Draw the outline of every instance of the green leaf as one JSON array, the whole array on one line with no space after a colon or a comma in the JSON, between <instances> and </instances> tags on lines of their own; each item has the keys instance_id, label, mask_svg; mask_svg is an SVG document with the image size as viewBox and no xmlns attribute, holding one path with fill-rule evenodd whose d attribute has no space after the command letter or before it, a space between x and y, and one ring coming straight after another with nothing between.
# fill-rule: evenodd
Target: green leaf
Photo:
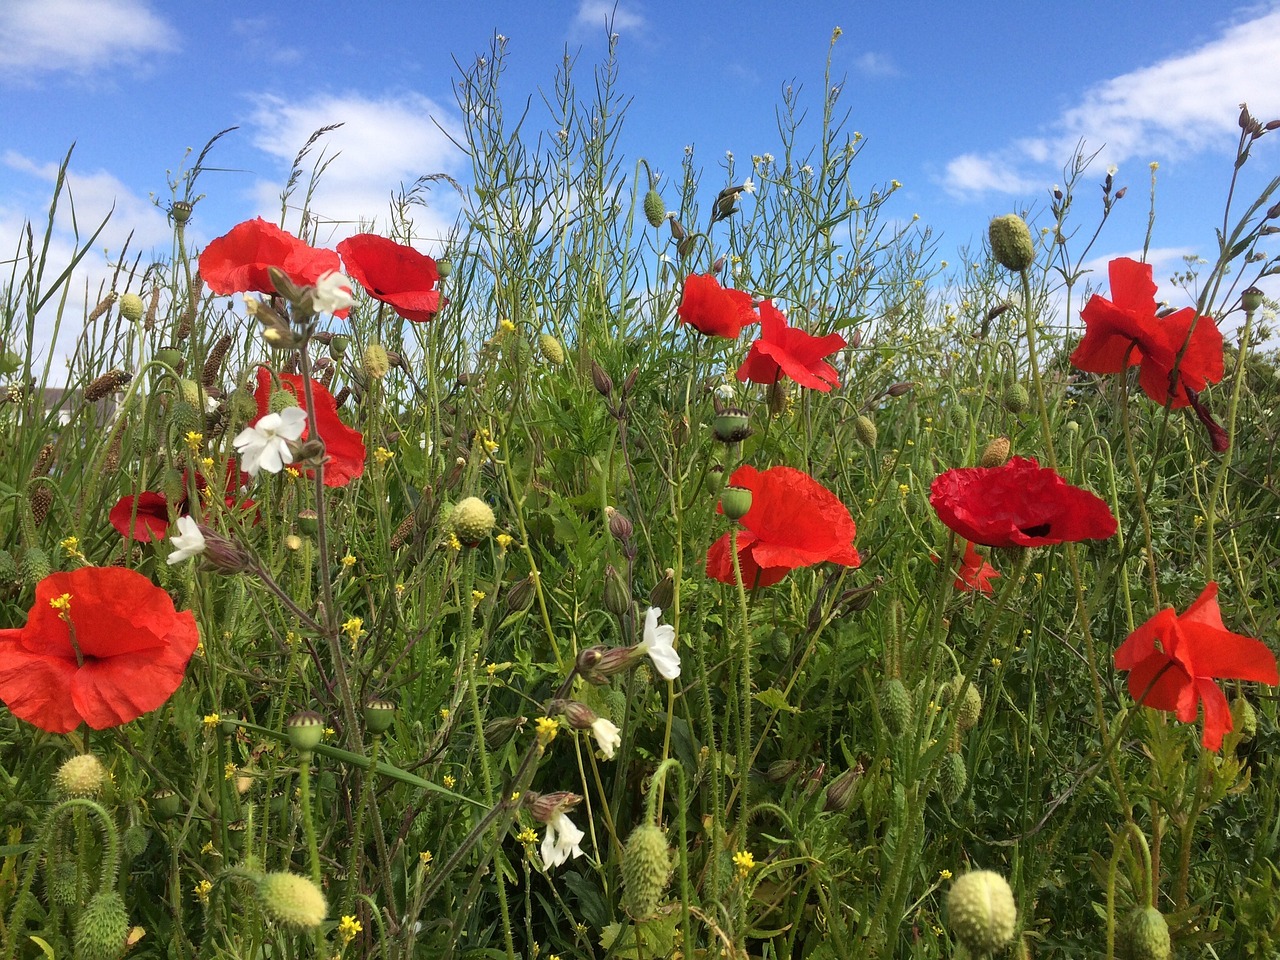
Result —
<instances>
[{"instance_id":1,"label":"green leaf","mask_svg":"<svg viewBox=\"0 0 1280 960\"><path fill-rule=\"evenodd\" d=\"M771 687L756 694L755 699L764 706L776 711L794 714L799 712L798 708L792 706L787 703L785 695L781 691Z\"/></svg>"}]
</instances>

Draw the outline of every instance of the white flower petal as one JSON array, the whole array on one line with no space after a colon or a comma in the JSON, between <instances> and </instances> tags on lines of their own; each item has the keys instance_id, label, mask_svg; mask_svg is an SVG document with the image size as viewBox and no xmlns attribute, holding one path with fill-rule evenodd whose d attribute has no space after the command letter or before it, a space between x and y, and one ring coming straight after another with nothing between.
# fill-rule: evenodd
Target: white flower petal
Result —
<instances>
[{"instance_id":1,"label":"white flower petal","mask_svg":"<svg viewBox=\"0 0 1280 960\"><path fill-rule=\"evenodd\" d=\"M561 865L571 858L584 855L579 845L585 834L573 824L566 814L560 812L547 824L546 831L540 850L543 861L548 869Z\"/></svg>"},{"instance_id":2,"label":"white flower petal","mask_svg":"<svg viewBox=\"0 0 1280 960\"><path fill-rule=\"evenodd\" d=\"M641 646L654 663L655 668L664 679L673 680L680 676L681 668L679 654L674 650L675 630L669 625L659 626L657 622L661 612L660 608L652 607L647 610L644 637Z\"/></svg>"},{"instance_id":3,"label":"white flower petal","mask_svg":"<svg viewBox=\"0 0 1280 960\"><path fill-rule=\"evenodd\" d=\"M591 729L600 750L604 755L606 759L613 759L616 751L622 742L618 727L606 718L597 718L591 725Z\"/></svg>"},{"instance_id":4,"label":"white flower petal","mask_svg":"<svg viewBox=\"0 0 1280 960\"><path fill-rule=\"evenodd\" d=\"M174 548L167 558L167 564L173 565L202 553L206 547L206 541L196 521L191 516L182 516L177 519L178 534L172 536L171 540Z\"/></svg>"}]
</instances>

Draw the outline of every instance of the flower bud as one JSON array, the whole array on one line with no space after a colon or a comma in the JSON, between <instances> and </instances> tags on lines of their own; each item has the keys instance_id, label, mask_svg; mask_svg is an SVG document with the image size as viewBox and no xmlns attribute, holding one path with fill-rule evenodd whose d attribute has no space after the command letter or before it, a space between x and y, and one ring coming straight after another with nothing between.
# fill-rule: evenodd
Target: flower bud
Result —
<instances>
[{"instance_id":1,"label":"flower bud","mask_svg":"<svg viewBox=\"0 0 1280 960\"><path fill-rule=\"evenodd\" d=\"M545 360L553 366L558 366L564 363L566 358L564 348L555 337L548 333L541 333L538 339L539 351Z\"/></svg>"},{"instance_id":2,"label":"flower bud","mask_svg":"<svg viewBox=\"0 0 1280 960\"><path fill-rule=\"evenodd\" d=\"M80 754L65 761L59 768L54 777L55 784L62 795L69 797L93 798L99 795L108 779L108 773L99 759L91 754Z\"/></svg>"},{"instance_id":3,"label":"flower bud","mask_svg":"<svg viewBox=\"0 0 1280 960\"><path fill-rule=\"evenodd\" d=\"M901 679L894 677L884 682L881 687L879 701L881 715L890 734L894 737L901 736L910 724L913 710L910 695Z\"/></svg>"},{"instance_id":4,"label":"flower bud","mask_svg":"<svg viewBox=\"0 0 1280 960\"><path fill-rule=\"evenodd\" d=\"M362 368L366 375L373 379L381 379L389 372L390 362L387 350L382 345L374 343L367 346L362 356Z\"/></svg>"},{"instance_id":5,"label":"flower bud","mask_svg":"<svg viewBox=\"0 0 1280 960\"><path fill-rule=\"evenodd\" d=\"M611 397L613 390L613 383L611 378L601 365L593 359L591 366L591 375L593 384L597 392L602 396L607 399Z\"/></svg>"},{"instance_id":6,"label":"flower bud","mask_svg":"<svg viewBox=\"0 0 1280 960\"><path fill-rule=\"evenodd\" d=\"M571 728L577 730L591 729L592 725L600 718L589 706L577 701L568 699L554 699L548 706L548 713L562 715Z\"/></svg>"},{"instance_id":7,"label":"flower bud","mask_svg":"<svg viewBox=\"0 0 1280 960\"><path fill-rule=\"evenodd\" d=\"M129 929L127 910L120 894L115 889L101 890L89 900L76 922L74 937L74 954L77 960L117 960L124 955Z\"/></svg>"},{"instance_id":8,"label":"flower bud","mask_svg":"<svg viewBox=\"0 0 1280 960\"><path fill-rule=\"evenodd\" d=\"M517 731L523 728L527 719L521 715L516 717L504 717L493 719L484 725L484 737L486 746L491 750L497 750L509 742Z\"/></svg>"},{"instance_id":9,"label":"flower bud","mask_svg":"<svg viewBox=\"0 0 1280 960\"><path fill-rule=\"evenodd\" d=\"M467 497L456 505L450 517L450 524L453 532L463 544L473 547L491 534L496 522L493 510L483 501L476 497Z\"/></svg>"},{"instance_id":10,"label":"flower bud","mask_svg":"<svg viewBox=\"0 0 1280 960\"><path fill-rule=\"evenodd\" d=\"M904 382L898 382L893 384L888 387L886 392L888 396L895 398L901 397L911 391L915 385L913 381L906 381Z\"/></svg>"},{"instance_id":11,"label":"flower bud","mask_svg":"<svg viewBox=\"0 0 1280 960\"><path fill-rule=\"evenodd\" d=\"M1232 721L1232 729L1238 732L1242 742L1251 741L1256 736L1258 728L1258 722L1256 710L1245 697L1239 696L1232 702L1230 710Z\"/></svg>"},{"instance_id":12,"label":"flower bud","mask_svg":"<svg viewBox=\"0 0 1280 960\"><path fill-rule=\"evenodd\" d=\"M650 225L655 228L660 227L666 216L665 204L660 194L656 190L651 188L646 194L643 201L643 209L646 219Z\"/></svg>"},{"instance_id":13,"label":"flower bud","mask_svg":"<svg viewBox=\"0 0 1280 960\"><path fill-rule=\"evenodd\" d=\"M1017 414L1026 410L1030 403L1030 396L1026 387L1021 382L1015 382L1008 385L1003 393L1002 400L1005 407L1011 413Z\"/></svg>"},{"instance_id":14,"label":"flower bud","mask_svg":"<svg viewBox=\"0 0 1280 960\"><path fill-rule=\"evenodd\" d=\"M1120 928L1120 938L1127 947L1127 956L1135 960L1168 960L1172 955L1172 946L1167 922L1158 909L1148 906L1135 908Z\"/></svg>"},{"instance_id":15,"label":"flower bud","mask_svg":"<svg viewBox=\"0 0 1280 960\"><path fill-rule=\"evenodd\" d=\"M769 781L775 783L781 783L791 778L802 766L800 761L792 759L779 759L771 763L767 769L766 776Z\"/></svg>"},{"instance_id":16,"label":"flower bud","mask_svg":"<svg viewBox=\"0 0 1280 960\"><path fill-rule=\"evenodd\" d=\"M126 293L121 296L118 302L118 309L121 317L130 322L136 323L141 320L144 312L144 304L141 297L135 293Z\"/></svg>"},{"instance_id":17,"label":"flower bud","mask_svg":"<svg viewBox=\"0 0 1280 960\"><path fill-rule=\"evenodd\" d=\"M839 812L847 809L852 801L859 783L864 773L864 768L860 762L848 769L828 785L824 807L827 812Z\"/></svg>"},{"instance_id":18,"label":"flower bud","mask_svg":"<svg viewBox=\"0 0 1280 960\"><path fill-rule=\"evenodd\" d=\"M957 752L949 752L943 759L938 778L938 793L944 804L951 807L963 794L967 786L967 770L962 756Z\"/></svg>"},{"instance_id":19,"label":"flower bud","mask_svg":"<svg viewBox=\"0 0 1280 960\"><path fill-rule=\"evenodd\" d=\"M588 682L596 686L606 684L611 676L632 669L644 658L643 654L637 654L634 647L610 647L599 645L581 651L576 659L575 670Z\"/></svg>"},{"instance_id":20,"label":"flower bud","mask_svg":"<svg viewBox=\"0 0 1280 960\"><path fill-rule=\"evenodd\" d=\"M544 824L552 822L557 817L573 809L582 801L582 797L570 792L564 791L542 794L527 789L522 798L522 804L536 821Z\"/></svg>"},{"instance_id":21,"label":"flower bud","mask_svg":"<svg viewBox=\"0 0 1280 960\"><path fill-rule=\"evenodd\" d=\"M651 590L649 594L649 606L656 607L663 610L667 610L672 606L674 599L674 572L673 568L667 568L663 577Z\"/></svg>"},{"instance_id":22,"label":"flower bud","mask_svg":"<svg viewBox=\"0 0 1280 960\"><path fill-rule=\"evenodd\" d=\"M999 217L993 218L989 225L989 239L994 258L1007 269L1014 272L1024 271L1035 262L1035 248L1027 225L1023 219L1015 214L1009 214Z\"/></svg>"},{"instance_id":23,"label":"flower bud","mask_svg":"<svg viewBox=\"0 0 1280 960\"><path fill-rule=\"evenodd\" d=\"M292 746L303 753L309 753L319 744L324 734L325 724L324 720L318 712L308 710L295 713L288 720L286 724L286 731Z\"/></svg>"},{"instance_id":24,"label":"flower bud","mask_svg":"<svg viewBox=\"0 0 1280 960\"><path fill-rule=\"evenodd\" d=\"M860 442L868 448L875 448L878 437L878 431L874 422L867 415L859 415L854 422L854 432Z\"/></svg>"},{"instance_id":25,"label":"flower bud","mask_svg":"<svg viewBox=\"0 0 1280 960\"><path fill-rule=\"evenodd\" d=\"M656 824L646 822L639 825L632 832L625 845L621 861L622 885L625 895L625 908L634 919L642 919L654 915L667 888L672 868L672 860L665 834Z\"/></svg>"},{"instance_id":26,"label":"flower bud","mask_svg":"<svg viewBox=\"0 0 1280 960\"><path fill-rule=\"evenodd\" d=\"M603 605L611 613L620 617L629 612L632 604L632 598L629 586L616 568L612 565L607 565L604 578Z\"/></svg>"},{"instance_id":27,"label":"flower bud","mask_svg":"<svg viewBox=\"0 0 1280 960\"><path fill-rule=\"evenodd\" d=\"M750 511L753 500L753 494L750 489L736 486L726 486L721 493L720 500L720 505L725 516L734 521L738 521Z\"/></svg>"},{"instance_id":28,"label":"flower bud","mask_svg":"<svg viewBox=\"0 0 1280 960\"><path fill-rule=\"evenodd\" d=\"M533 577L530 575L512 584L508 589L506 596L506 607L509 615L526 611L531 607L536 597Z\"/></svg>"},{"instance_id":29,"label":"flower bud","mask_svg":"<svg viewBox=\"0 0 1280 960\"><path fill-rule=\"evenodd\" d=\"M973 954L981 955L1001 949L1013 939L1017 917L1016 906L1010 887L1005 879L993 871L981 870L970 872L955 880L947 896L948 926L955 938Z\"/></svg>"},{"instance_id":30,"label":"flower bud","mask_svg":"<svg viewBox=\"0 0 1280 960\"><path fill-rule=\"evenodd\" d=\"M633 532L633 524L627 517L612 507L606 507L606 516L608 520L608 527L612 536L620 542L624 544L632 538Z\"/></svg>"},{"instance_id":31,"label":"flower bud","mask_svg":"<svg viewBox=\"0 0 1280 960\"><path fill-rule=\"evenodd\" d=\"M313 881L303 876L281 871L269 873L259 879L256 890L258 899L265 914L278 923L304 930L313 929L320 926L326 918L328 907L323 893Z\"/></svg>"}]
</instances>

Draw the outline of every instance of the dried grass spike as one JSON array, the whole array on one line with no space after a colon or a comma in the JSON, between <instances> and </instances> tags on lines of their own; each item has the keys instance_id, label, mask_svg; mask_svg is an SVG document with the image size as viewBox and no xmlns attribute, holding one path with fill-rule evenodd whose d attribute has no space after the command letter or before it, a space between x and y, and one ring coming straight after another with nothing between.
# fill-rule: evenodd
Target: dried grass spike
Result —
<instances>
[{"instance_id":1,"label":"dried grass spike","mask_svg":"<svg viewBox=\"0 0 1280 960\"><path fill-rule=\"evenodd\" d=\"M154 329L161 295L161 289L157 286L152 289L149 303L146 312L144 322L144 327L146 331L150 331Z\"/></svg>"},{"instance_id":2,"label":"dried grass spike","mask_svg":"<svg viewBox=\"0 0 1280 960\"><path fill-rule=\"evenodd\" d=\"M116 301L116 294L111 292L99 302L89 314L86 319L86 326L93 323L103 316L107 311Z\"/></svg>"}]
</instances>

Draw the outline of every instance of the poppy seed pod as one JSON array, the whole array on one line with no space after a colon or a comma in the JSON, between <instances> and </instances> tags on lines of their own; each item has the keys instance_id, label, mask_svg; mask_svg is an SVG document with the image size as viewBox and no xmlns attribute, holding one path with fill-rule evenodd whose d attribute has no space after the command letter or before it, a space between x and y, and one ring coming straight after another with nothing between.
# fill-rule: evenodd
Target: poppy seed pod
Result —
<instances>
[{"instance_id":1,"label":"poppy seed pod","mask_svg":"<svg viewBox=\"0 0 1280 960\"><path fill-rule=\"evenodd\" d=\"M751 490L744 487L734 486L726 486L721 493L720 504L725 516L734 521L738 521L750 511L753 498L753 494Z\"/></svg>"},{"instance_id":2,"label":"poppy seed pod","mask_svg":"<svg viewBox=\"0 0 1280 960\"><path fill-rule=\"evenodd\" d=\"M1255 286L1250 286L1241 292L1241 304L1247 313L1252 314L1260 308L1264 300L1263 292Z\"/></svg>"},{"instance_id":3,"label":"poppy seed pod","mask_svg":"<svg viewBox=\"0 0 1280 960\"><path fill-rule=\"evenodd\" d=\"M286 723L286 731L292 746L301 752L308 753L318 745L323 737L325 726L324 720L320 714L314 711L299 711L291 716Z\"/></svg>"},{"instance_id":4,"label":"poppy seed pod","mask_svg":"<svg viewBox=\"0 0 1280 960\"><path fill-rule=\"evenodd\" d=\"M174 202L170 208L170 216L176 224L182 225L189 221L193 211L193 204L187 201L183 200Z\"/></svg>"},{"instance_id":5,"label":"poppy seed pod","mask_svg":"<svg viewBox=\"0 0 1280 960\"><path fill-rule=\"evenodd\" d=\"M390 727L394 719L396 708L394 703L389 700L379 698L366 701L363 712L365 725L368 732L377 735L385 733Z\"/></svg>"},{"instance_id":6,"label":"poppy seed pod","mask_svg":"<svg viewBox=\"0 0 1280 960\"><path fill-rule=\"evenodd\" d=\"M1022 272L1033 264L1035 259L1035 248L1026 222L1017 214L1009 214L991 219L989 226L989 238L993 256L1002 266L1013 272Z\"/></svg>"}]
</instances>

